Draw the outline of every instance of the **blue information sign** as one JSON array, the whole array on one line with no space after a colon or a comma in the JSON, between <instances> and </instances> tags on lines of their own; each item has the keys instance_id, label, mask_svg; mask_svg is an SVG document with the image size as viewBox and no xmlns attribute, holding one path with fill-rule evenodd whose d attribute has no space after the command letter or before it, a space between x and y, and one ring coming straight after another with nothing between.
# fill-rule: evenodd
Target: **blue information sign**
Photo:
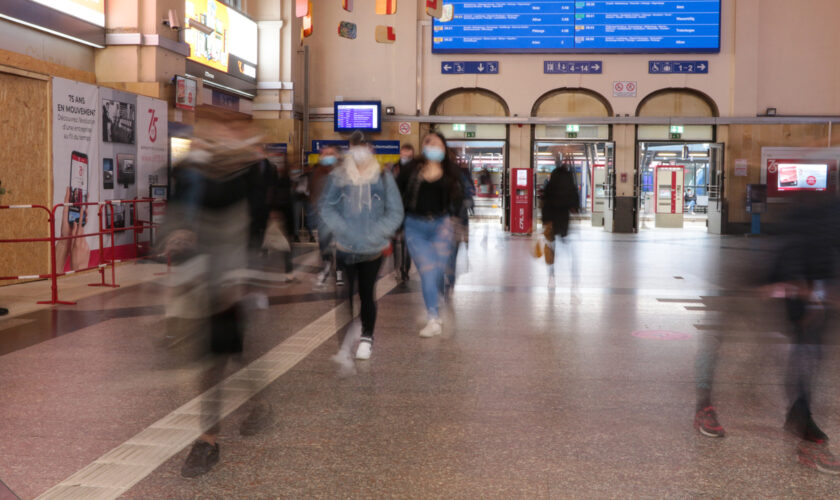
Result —
<instances>
[{"instance_id":1,"label":"blue information sign","mask_svg":"<svg viewBox=\"0 0 840 500\"><path fill-rule=\"evenodd\" d=\"M603 65L602 61L544 61L544 74L601 74L603 70Z\"/></svg>"},{"instance_id":2,"label":"blue information sign","mask_svg":"<svg viewBox=\"0 0 840 500\"><path fill-rule=\"evenodd\" d=\"M442 74L498 74L499 70L499 61L443 61L441 64L441 70Z\"/></svg>"},{"instance_id":3,"label":"blue information sign","mask_svg":"<svg viewBox=\"0 0 840 500\"><path fill-rule=\"evenodd\" d=\"M649 61L649 74L707 74L709 70L709 65L708 61Z\"/></svg>"},{"instance_id":4,"label":"blue information sign","mask_svg":"<svg viewBox=\"0 0 840 500\"><path fill-rule=\"evenodd\" d=\"M452 4L454 15L452 20L445 22L433 18L433 52L443 53L498 52L720 52L721 0L590 0L584 1L508 0L447 0L447 4Z\"/></svg>"}]
</instances>

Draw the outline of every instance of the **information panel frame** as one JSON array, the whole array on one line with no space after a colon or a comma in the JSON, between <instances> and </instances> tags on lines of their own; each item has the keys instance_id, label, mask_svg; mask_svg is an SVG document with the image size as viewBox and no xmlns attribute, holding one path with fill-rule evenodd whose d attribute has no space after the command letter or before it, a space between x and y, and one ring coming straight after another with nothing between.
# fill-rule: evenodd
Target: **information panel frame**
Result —
<instances>
[{"instance_id":1,"label":"information panel frame","mask_svg":"<svg viewBox=\"0 0 840 500\"><path fill-rule=\"evenodd\" d=\"M455 6L453 20L444 22L434 17L432 21L432 54L450 54L719 54L722 49L722 0L661 0L667 3L682 4L700 2L715 2L717 7L715 46L689 47L624 46L596 47L577 46L578 38L587 38L586 33L578 33L589 28L599 29L594 25L586 23L586 13L580 14L576 11L580 4L587 4L579 8L587 8L596 6L588 4L606 4L617 0L579 1L557 0L556 4L567 4L572 8L567 15L572 17L572 22L585 21L581 24L570 24L571 30L568 36L556 37L551 38L572 38L571 46L532 47L488 46L489 41L498 41L486 36L486 40L475 42L477 48L453 47L444 46L443 35L447 26L452 27L458 24L451 24L458 19L458 5L466 3L475 4L487 4L484 8L489 15L498 16L509 15L499 10L498 4L515 4L518 8L525 4L545 4L545 1L507 1L501 0L478 2L467 0L446 0ZM532 29L535 25L511 23L509 29ZM642 24L652 31L656 31L663 23ZM649 0L629 0L635 2L649 2ZM700 22L685 26L701 26ZM495 38L510 38L498 34ZM619 4L627 4L628 0L623 0ZM532 18L542 15L533 13ZM522 15L521 11L512 15ZM614 26L624 26L619 23ZM488 28L480 31L490 31ZM629 11L625 14L634 14Z\"/></svg>"},{"instance_id":2,"label":"information panel frame","mask_svg":"<svg viewBox=\"0 0 840 500\"><path fill-rule=\"evenodd\" d=\"M377 133L381 133L382 123L382 105L381 101L373 100L355 100L351 101L334 101L334 132L352 132L357 130L366 132ZM341 118L341 108L346 107L353 107L351 106L374 107L374 113L372 117L372 122L371 126L365 126L361 127L352 125L342 126L340 122Z\"/></svg>"}]
</instances>

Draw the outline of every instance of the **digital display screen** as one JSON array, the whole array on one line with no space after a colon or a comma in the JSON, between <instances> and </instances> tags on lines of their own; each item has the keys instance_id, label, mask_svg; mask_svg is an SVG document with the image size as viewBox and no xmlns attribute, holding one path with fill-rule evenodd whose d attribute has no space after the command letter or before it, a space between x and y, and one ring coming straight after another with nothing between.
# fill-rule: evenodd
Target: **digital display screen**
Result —
<instances>
[{"instance_id":1,"label":"digital display screen","mask_svg":"<svg viewBox=\"0 0 840 500\"><path fill-rule=\"evenodd\" d=\"M433 19L433 53L475 53L533 52L556 53L568 52L593 53L646 52L650 53L703 52L715 53L720 51L720 0L674 0L526 1L498 1L446 0L453 8L453 17L448 22Z\"/></svg>"},{"instance_id":2,"label":"digital display screen","mask_svg":"<svg viewBox=\"0 0 840 500\"><path fill-rule=\"evenodd\" d=\"M826 191L828 183L828 164L804 164L780 163L778 166L778 191Z\"/></svg>"},{"instance_id":3,"label":"digital display screen","mask_svg":"<svg viewBox=\"0 0 840 500\"><path fill-rule=\"evenodd\" d=\"M381 128L381 103L377 101L361 102L362 101L346 102L335 102L334 117L335 121L334 126L335 131L351 131L358 130L379 132Z\"/></svg>"},{"instance_id":4,"label":"digital display screen","mask_svg":"<svg viewBox=\"0 0 840 500\"><path fill-rule=\"evenodd\" d=\"M221 71L235 75L255 79L258 60L258 32L257 23L217 0L185 0L186 25L190 28L185 31L185 41L190 47L189 59Z\"/></svg>"}]
</instances>

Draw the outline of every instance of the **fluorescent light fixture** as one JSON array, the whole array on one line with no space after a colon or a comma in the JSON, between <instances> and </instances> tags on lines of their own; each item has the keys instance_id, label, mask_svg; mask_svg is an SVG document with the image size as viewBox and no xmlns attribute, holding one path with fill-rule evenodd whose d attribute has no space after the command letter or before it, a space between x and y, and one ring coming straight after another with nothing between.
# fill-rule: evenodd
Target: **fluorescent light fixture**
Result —
<instances>
[{"instance_id":1,"label":"fluorescent light fixture","mask_svg":"<svg viewBox=\"0 0 840 500\"><path fill-rule=\"evenodd\" d=\"M37 25L0 13L0 17L7 20L35 29L66 39L96 48L105 48L105 46L74 37L70 35Z\"/></svg>"},{"instance_id":2,"label":"fluorescent light fixture","mask_svg":"<svg viewBox=\"0 0 840 500\"><path fill-rule=\"evenodd\" d=\"M661 157L677 157L678 155L677 153L673 152L659 152L655 155Z\"/></svg>"},{"instance_id":3,"label":"fluorescent light fixture","mask_svg":"<svg viewBox=\"0 0 840 500\"><path fill-rule=\"evenodd\" d=\"M709 154L705 153L701 153L691 152L693 153L689 153L689 157L698 157L707 158Z\"/></svg>"}]
</instances>

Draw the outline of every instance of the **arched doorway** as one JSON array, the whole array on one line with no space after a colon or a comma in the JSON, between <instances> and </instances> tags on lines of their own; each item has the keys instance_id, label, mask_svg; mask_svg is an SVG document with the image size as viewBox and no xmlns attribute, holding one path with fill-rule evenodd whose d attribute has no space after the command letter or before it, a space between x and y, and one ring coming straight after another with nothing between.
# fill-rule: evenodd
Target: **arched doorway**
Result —
<instances>
[{"instance_id":1,"label":"arched doorway","mask_svg":"<svg viewBox=\"0 0 840 500\"><path fill-rule=\"evenodd\" d=\"M611 181L614 177L614 144L611 140L611 125L578 124L575 119L607 118L612 116L612 106L606 98L591 90L579 88L562 88L547 92L536 101L532 109L532 116L556 119L556 123L532 125L532 167L534 171L536 192L536 212L540 204L543 188L555 166L554 151L560 150L567 151L572 156L580 198L580 211L582 218L591 219L593 226L603 226L611 197Z\"/></svg>"},{"instance_id":2,"label":"arched doorway","mask_svg":"<svg viewBox=\"0 0 840 500\"><path fill-rule=\"evenodd\" d=\"M716 143L716 127L711 124L681 124L680 119L714 118L719 116L718 106L709 96L693 89L681 88L670 88L657 91L645 97L640 103L636 112L637 117L669 118L671 125L638 125L637 130L637 147L638 157L636 186L637 206L636 229L655 227L686 227L720 233L723 168L723 145Z\"/></svg>"},{"instance_id":3,"label":"arched doorway","mask_svg":"<svg viewBox=\"0 0 840 500\"><path fill-rule=\"evenodd\" d=\"M461 162L469 166L476 188L474 217L499 220L507 230L509 224L507 207L509 206L508 177L509 133L507 124L484 123L480 120L470 121L466 119L465 123L430 124L430 126L444 135L450 147L456 152ZM446 92L435 99L430 108L430 115L435 116L486 117L509 117L509 109L505 101L497 94L489 90L478 88L457 88Z\"/></svg>"}]
</instances>

